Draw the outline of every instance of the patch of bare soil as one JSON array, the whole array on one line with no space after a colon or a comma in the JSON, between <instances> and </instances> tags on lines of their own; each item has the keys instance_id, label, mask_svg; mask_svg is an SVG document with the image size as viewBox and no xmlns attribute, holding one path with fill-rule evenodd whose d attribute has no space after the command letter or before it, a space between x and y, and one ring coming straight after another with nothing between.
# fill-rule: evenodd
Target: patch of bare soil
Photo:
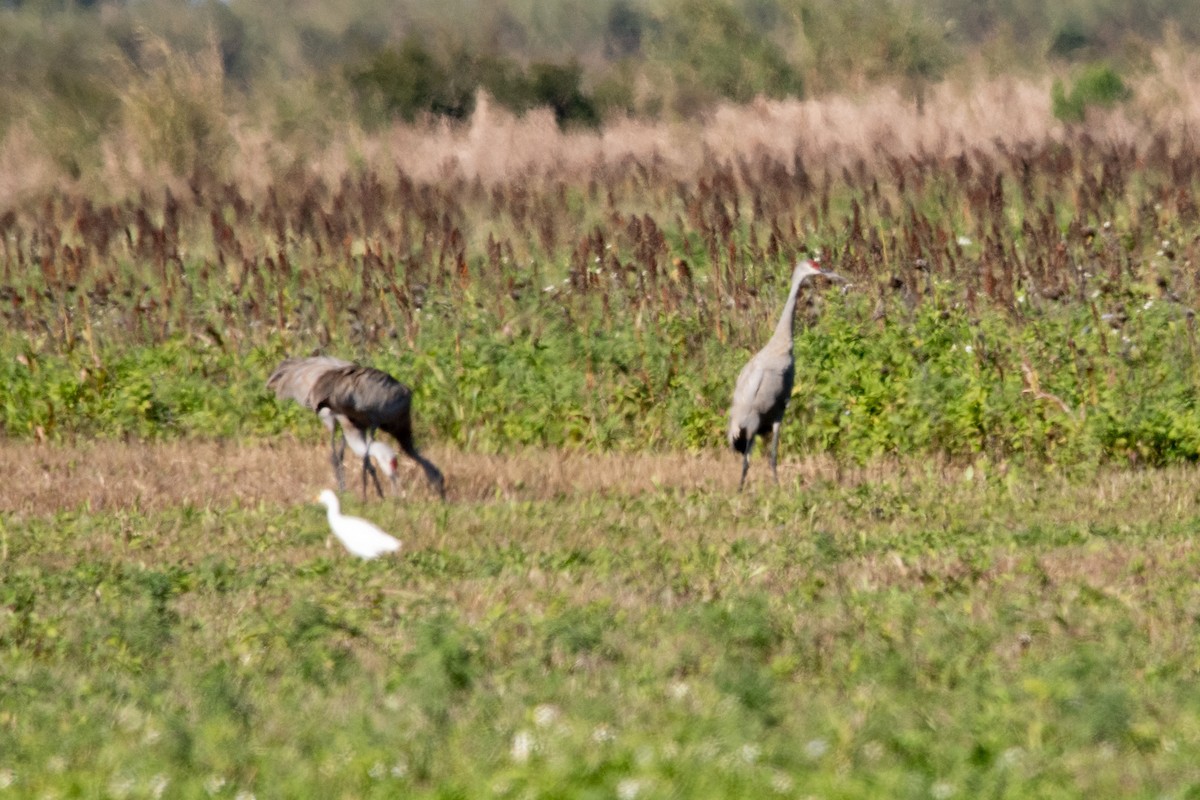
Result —
<instances>
[{"instance_id":1,"label":"patch of bare soil","mask_svg":"<svg viewBox=\"0 0 1200 800\"><path fill-rule=\"evenodd\" d=\"M335 485L327 446L282 439L276 443L242 443L203 441L155 443L99 442L68 446L15 442L0 443L0 512L42 514L85 508L94 511L134 508L148 511L183 505L278 504L310 501L320 489ZM434 448L425 452L446 474L449 500L540 499L586 492L634 494L663 487L735 489L739 465L735 454L704 454L587 454L531 450L503 456L478 455ZM403 457L395 490L384 479L385 493L418 500L433 497L419 469ZM348 455L344 466L348 491L361 492L360 462ZM757 478L769 481L764 464ZM781 466L781 479L790 473Z\"/></svg>"}]
</instances>

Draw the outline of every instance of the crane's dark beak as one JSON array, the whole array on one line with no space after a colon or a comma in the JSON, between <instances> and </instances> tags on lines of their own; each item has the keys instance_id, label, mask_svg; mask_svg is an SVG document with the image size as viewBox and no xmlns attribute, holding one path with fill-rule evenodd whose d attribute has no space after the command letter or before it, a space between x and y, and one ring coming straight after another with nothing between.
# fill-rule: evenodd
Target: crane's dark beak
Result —
<instances>
[{"instance_id":1,"label":"crane's dark beak","mask_svg":"<svg viewBox=\"0 0 1200 800\"><path fill-rule=\"evenodd\" d=\"M823 270L814 274L833 280L839 281L845 284L849 284L848 279L837 273Z\"/></svg>"}]
</instances>

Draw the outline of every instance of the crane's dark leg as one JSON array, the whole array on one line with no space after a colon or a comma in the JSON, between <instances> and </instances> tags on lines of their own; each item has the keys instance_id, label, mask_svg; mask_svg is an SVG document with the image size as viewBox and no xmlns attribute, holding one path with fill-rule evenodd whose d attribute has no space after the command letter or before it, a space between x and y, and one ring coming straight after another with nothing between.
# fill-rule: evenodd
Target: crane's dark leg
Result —
<instances>
[{"instance_id":1,"label":"crane's dark leg","mask_svg":"<svg viewBox=\"0 0 1200 800\"><path fill-rule=\"evenodd\" d=\"M770 455L770 463L775 482L778 486L779 481L777 471L777 459L779 439L779 433L781 426L781 422L775 422L772 428L772 447Z\"/></svg>"},{"instance_id":2,"label":"crane's dark leg","mask_svg":"<svg viewBox=\"0 0 1200 800\"><path fill-rule=\"evenodd\" d=\"M365 459L364 478L364 499L366 492L365 488L366 482L366 474L369 473L372 479L378 495L381 500L384 496L376 468L369 457Z\"/></svg>"},{"instance_id":3,"label":"crane's dark leg","mask_svg":"<svg viewBox=\"0 0 1200 800\"><path fill-rule=\"evenodd\" d=\"M370 448L373 438L373 429L368 428L365 432L366 450L364 454L363 463L362 488L364 500L365 502L367 495L367 476L370 475L373 481L379 497L383 498L383 493L380 481L376 470L371 460L370 452Z\"/></svg>"},{"instance_id":4,"label":"crane's dark leg","mask_svg":"<svg viewBox=\"0 0 1200 800\"><path fill-rule=\"evenodd\" d=\"M745 450L743 452L743 462L741 474L741 478L739 484L739 492L741 492L744 486L744 482L749 468L749 459L754 440L752 436L747 439Z\"/></svg>"},{"instance_id":5,"label":"crane's dark leg","mask_svg":"<svg viewBox=\"0 0 1200 800\"><path fill-rule=\"evenodd\" d=\"M339 429L334 425L331 429L331 461L334 471L339 491L345 491L343 464L345 441Z\"/></svg>"}]
</instances>

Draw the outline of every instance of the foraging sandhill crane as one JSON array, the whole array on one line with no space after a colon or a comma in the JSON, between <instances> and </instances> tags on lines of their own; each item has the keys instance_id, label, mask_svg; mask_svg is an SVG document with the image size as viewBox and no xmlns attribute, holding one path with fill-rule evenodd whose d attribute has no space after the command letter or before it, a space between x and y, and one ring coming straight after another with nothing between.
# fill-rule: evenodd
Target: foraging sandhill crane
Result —
<instances>
[{"instance_id":1,"label":"foraging sandhill crane","mask_svg":"<svg viewBox=\"0 0 1200 800\"><path fill-rule=\"evenodd\" d=\"M366 560L372 559L385 553L399 551L401 542L372 523L364 519L341 514L338 498L332 490L326 489L321 492L316 501L326 506L328 520L331 530L350 553Z\"/></svg>"},{"instance_id":2,"label":"foraging sandhill crane","mask_svg":"<svg viewBox=\"0 0 1200 800\"><path fill-rule=\"evenodd\" d=\"M379 459L381 468L395 486L398 463L395 451L384 442L373 440L374 429L381 428L394 436L405 453L422 467L428 480L441 497L445 499L444 480L440 471L417 451L413 442L410 417L411 395L409 389L386 373L332 357L285 359L274 372L266 384L281 398L289 398L316 412L331 433L331 459L340 488L344 488L342 461L346 443L363 459L363 490L365 496L367 475L371 476L380 497L382 490L370 457ZM334 426L335 421L344 434L339 439Z\"/></svg>"},{"instance_id":3,"label":"foraging sandhill crane","mask_svg":"<svg viewBox=\"0 0 1200 800\"><path fill-rule=\"evenodd\" d=\"M790 291L774 333L766 345L750 359L738 376L731 405L728 440L731 447L744 456L739 491L743 488L749 465L749 458L755 437L772 434L772 444L769 457L773 476L778 484L776 467L780 426L794 385L795 365L793 354L793 326L797 297L802 283L811 276L823 276L845 282L845 278L835 273L822 271L812 260L804 259L797 263L792 274Z\"/></svg>"},{"instance_id":4,"label":"foraging sandhill crane","mask_svg":"<svg viewBox=\"0 0 1200 800\"><path fill-rule=\"evenodd\" d=\"M353 362L326 356L306 358L290 358L283 361L268 378L267 385L280 399L291 399L308 409L315 411L331 435L331 461L340 492L345 490L343 467L345 446L348 444L353 452L365 461L379 496L383 496L381 484L367 453L379 462L379 467L396 488L398 461L394 450L383 441L372 441L369 446L362 432L343 416L335 415L328 407L318 410L311 400L312 389L318 377L331 369L353 366ZM337 427L341 427L342 437L337 436Z\"/></svg>"},{"instance_id":5,"label":"foraging sandhill crane","mask_svg":"<svg viewBox=\"0 0 1200 800\"><path fill-rule=\"evenodd\" d=\"M439 469L415 448L411 426L411 390L387 373L370 367L351 365L324 370L316 379L307 399L320 414L325 408L340 420L344 418L353 426L364 431L369 453L375 431L382 430L393 436L404 453L420 465L430 485L444 501L445 497L444 478ZM363 490L366 494L366 479L370 458L364 454Z\"/></svg>"}]
</instances>

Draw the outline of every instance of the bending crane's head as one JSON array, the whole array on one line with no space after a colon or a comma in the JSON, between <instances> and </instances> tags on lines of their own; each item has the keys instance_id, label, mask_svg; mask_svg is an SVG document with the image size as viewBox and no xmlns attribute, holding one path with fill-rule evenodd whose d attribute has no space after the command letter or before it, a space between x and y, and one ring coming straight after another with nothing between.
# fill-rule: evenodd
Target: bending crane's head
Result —
<instances>
[{"instance_id":1,"label":"bending crane's head","mask_svg":"<svg viewBox=\"0 0 1200 800\"><path fill-rule=\"evenodd\" d=\"M398 456L392 448L382 441L376 440L371 442L370 447L371 456L378 462L379 466L383 473L395 483L397 479L396 474L399 467Z\"/></svg>"},{"instance_id":2,"label":"bending crane's head","mask_svg":"<svg viewBox=\"0 0 1200 800\"><path fill-rule=\"evenodd\" d=\"M398 488L398 457L393 453L389 458L381 459L379 463L384 473L390 480L394 491Z\"/></svg>"}]
</instances>

